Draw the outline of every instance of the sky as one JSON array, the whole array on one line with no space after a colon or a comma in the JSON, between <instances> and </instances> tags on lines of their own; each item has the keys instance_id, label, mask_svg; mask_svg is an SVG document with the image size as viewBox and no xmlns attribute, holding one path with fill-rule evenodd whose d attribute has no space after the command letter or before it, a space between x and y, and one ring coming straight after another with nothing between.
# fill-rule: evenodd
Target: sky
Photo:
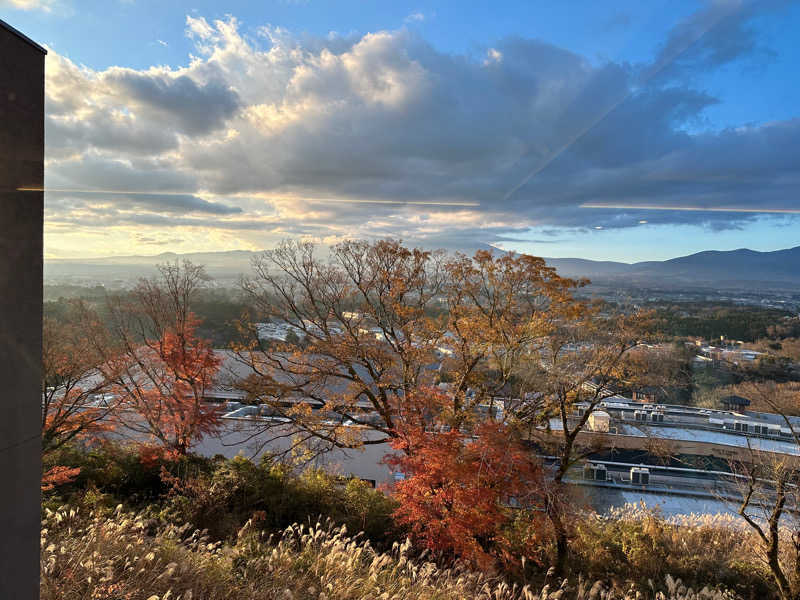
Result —
<instances>
[{"instance_id":1,"label":"sky","mask_svg":"<svg viewBox=\"0 0 800 600\"><path fill-rule=\"evenodd\" d=\"M421 2L362 0L266 0L259 2L108 0L0 0L0 17L46 47L45 253L48 258L84 257L269 248L283 238L303 238L329 244L348 238L398 237L415 246L473 249L490 245L550 257L577 257L628 262L665 259L709 249L748 248L765 251L800 245L800 45L793 39L800 28L800 2L759 0L613 2Z\"/></svg>"}]
</instances>

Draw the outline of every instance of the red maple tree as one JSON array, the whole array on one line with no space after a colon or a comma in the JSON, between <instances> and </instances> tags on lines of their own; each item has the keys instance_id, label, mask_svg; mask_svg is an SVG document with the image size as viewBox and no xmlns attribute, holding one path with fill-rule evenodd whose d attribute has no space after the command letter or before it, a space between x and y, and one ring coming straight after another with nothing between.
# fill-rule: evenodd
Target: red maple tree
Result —
<instances>
[{"instance_id":1,"label":"red maple tree","mask_svg":"<svg viewBox=\"0 0 800 600\"><path fill-rule=\"evenodd\" d=\"M52 465L52 458L63 445L75 442L90 442L113 428L113 423L108 417L115 408L113 398L107 394L109 383L96 368L99 354L93 351L88 341L91 337L99 342L102 338L102 328L96 315L80 301L69 304L67 311L58 318L46 316L43 320L42 341L41 426L42 452L46 470L42 480L42 489L46 490L71 481L81 469Z\"/></svg>"},{"instance_id":2,"label":"red maple tree","mask_svg":"<svg viewBox=\"0 0 800 600\"><path fill-rule=\"evenodd\" d=\"M112 360L106 367L114 381L113 392L119 396L123 410L118 416L119 423L128 429L145 436L141 443L143 460L156 456L173 457L187 454L193 443L218 427L218 413L203 402L205 394L219 368L220 360L207 341L196 337L195 332L199 321L191 312L179 326L165 330L160 338L132 347Z\"/></svg>"},{"instance_id":3,"label":"red maple tree","mask_svg":"<svg viewBox=\"0 0 800 600\"><path fill-rule=\"evenodd\" d=\"M451 416L436 409L447 405L448 399L437 390L428 390L405 404L418 406L404 419L398 426L398 436L392 444L399 453L385 457L386 463L406 477L394 484L393 493L400 505L393 515L399 524L409 527L413 538L432 551L467 560L486 570L507 555L508 542L503 530L512 520L511 505L534 509L542 505L545 486L545 480L541 464L529 448L517 441L509 426L492 421L485 421L474 425L469 433L446 425Z\"/></svg>"},{"instance_id":4,"label":"red maple tree","mask_svg":"<svg viewBox=\"0 0 800 600\"><path fill-rule=\"evenodd\" d=\"M67 314L58 319L47 317L43 319L42 349L41 416L43 454L49 454L74 439L95 435L108 429L110 425L106 418L112 408L110 398L103 393L108 391L108 382L96 368L98 354L91 351L88 341L88 332L96 334L101 330L95 315L78 302L69 307Z\"/></svg>"}]
</instances>

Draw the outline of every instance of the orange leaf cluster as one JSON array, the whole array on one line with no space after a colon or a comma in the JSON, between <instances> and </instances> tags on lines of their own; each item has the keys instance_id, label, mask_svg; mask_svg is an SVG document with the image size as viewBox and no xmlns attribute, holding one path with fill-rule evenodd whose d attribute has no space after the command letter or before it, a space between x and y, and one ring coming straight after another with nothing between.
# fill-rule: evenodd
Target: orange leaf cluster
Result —
<instances>
[{"instance_id":1,"label":"orange leaf cluster","mask_svg":"<svg viewBox=\"0 0 800 600\"><path fill-rule=\"evenodd\" d=\"M160 458L186 454L194 441L215 430L219 422L217 412L203 403L203 398L219 367L220 361L207 341L197 338L194 332L199 321L191 314L179 331L167 330L159 340L151 341L124 356L126 374L113 389L122 399L122 405L138 416L125 418L129 421L123 424L130 429L148 434L162 449L157 453ZM144 461L156 459L152 449L145 444L142 456ZM141 422L133 422L137 417Z\"/></svg>"},{"instance_id":2,"label":"orange leaf cluster","mask_svg":"<svg viewBox=\"0 0 800 600\"><path fill-rule=\"evenodd\" d=\"M401 505L394 514L398 523L409 527L414 538L430 550L466 560L483 569L491 568L501 557L507 556L504 529L511 521L511 504L527 508L537 508L543 504L545 481L542 466L530 450L516 440L508 426L493 422L480 423L469 435L457 429L447 429L434 421L433 426L416 424L400 425L393 447L402 452L386 457L385 462L405 475L405 479L396 483L392 492ZM433 410L447 401L442 395L430 389L421 401Z\"/></svg>"},{"instance_id":3,"label":"orange leaf cluster","mask_svg":"<svg viewBox=\"0 0 800 600\"><path fill-rule=\"evenodd\" d=\"M81 468L72 468L64 466L54 466L42 475L41 487L42 491L48 491L57 486L72 482L80 472Z\"/></svg>"}]
</instances>

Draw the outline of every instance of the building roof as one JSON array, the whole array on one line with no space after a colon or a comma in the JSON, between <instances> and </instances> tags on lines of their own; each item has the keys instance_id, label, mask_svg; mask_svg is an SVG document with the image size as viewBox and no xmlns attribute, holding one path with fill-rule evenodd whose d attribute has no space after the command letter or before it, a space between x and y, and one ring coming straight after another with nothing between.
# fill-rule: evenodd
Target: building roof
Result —
<instances>
[{"instance_id":1,"label":"building roof","mask_svg":"<svg viewBox=\"0 0 800 600\"><path fill-rule=\"evenodd\" d=\"M47 50L43 47L18 30L13 27L6 22L0 18L0 27L6 30L15 35L44 54L47 54Z\"/></svg>"},{"instance_id":2,"label":"building roof","mask_svg":"<svg viewBox=\"0 0 800 600\"><path fill-rule=\"evenodd\" d=\"M720 400L723 404L743 406L749 406L751 402L749 399L736 395L731 395L721 398Z\"/></svg>"}]
</instances>

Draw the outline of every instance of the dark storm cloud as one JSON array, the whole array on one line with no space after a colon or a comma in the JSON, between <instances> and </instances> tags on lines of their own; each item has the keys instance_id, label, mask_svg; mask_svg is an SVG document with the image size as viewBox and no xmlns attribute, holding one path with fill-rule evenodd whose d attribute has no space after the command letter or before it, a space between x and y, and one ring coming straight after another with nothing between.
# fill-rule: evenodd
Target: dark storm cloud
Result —
<instances>
[{"instance_id":1,"label":"dark storm cloud","mask_svg":"<svg viewBox=\"0 0 800 600\"><path fill-rule=\"evenodd\" d=\"M236 111L240 105L238 95L225 83L217 81L198 83L187 75L157 74L136 71L131 69L113 68L104 73L103 81L118 93L124 95L131 104L169 121L176 130L191 135L203 135L221 127Z\"/></svg>"}]
</instances>

